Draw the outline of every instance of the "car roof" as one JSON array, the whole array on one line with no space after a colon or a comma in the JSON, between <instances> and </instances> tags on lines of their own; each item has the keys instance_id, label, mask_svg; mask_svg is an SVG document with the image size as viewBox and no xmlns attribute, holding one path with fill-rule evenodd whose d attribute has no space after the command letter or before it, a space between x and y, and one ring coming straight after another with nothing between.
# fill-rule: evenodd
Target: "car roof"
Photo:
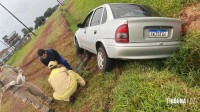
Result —
<instances>
[{"instance_id":1,"label":"car roof","mask_svg":"<svg viewBox=\"0 0 200 112\"><path fill-rule=\"evenodd\" d=\"M143 6L147 6L143 4L128 3L105 3L107 4L103 4L99 6L98 6L95 8L94 9L105 6L109 6L113 4L117 4L115 5L119 4L123 4L121 5L126 4L136 5Z\"/></svg>"},{"instance_id":2,"label":"car roof","mask_svg":"<svg viewBox=\"0 0 200 112\"><path fill-rule=\"evenodd\" d=\"M108 5L117 4L123 4L121 5L125 4L138 5L143 5L141 4L129 3L108 3Z\"/></svg>"},{"instance_id":3,"label":"car roof","mask_svg":"<svg viewBox=\"0 0 200 112\"><path fill-rule=\"evenodd\" d=\"M121 5L126 4L137 5L142 6L146 6L142 4L127 3L105 3L107 4L103 4L99 6L98 6L95 8L93 9L96 9L100 7L107 6L109 6L113 4L123 4Z\"/></svg>"}]
</instances>

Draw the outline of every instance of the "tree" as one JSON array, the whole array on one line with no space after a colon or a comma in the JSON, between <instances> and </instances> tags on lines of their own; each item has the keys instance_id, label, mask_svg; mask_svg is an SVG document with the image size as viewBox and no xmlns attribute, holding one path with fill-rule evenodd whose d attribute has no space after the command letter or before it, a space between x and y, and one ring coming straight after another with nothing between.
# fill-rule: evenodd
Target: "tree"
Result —
<instances>
[{"instance_id":1,"label":"tree","mask_svg":"<svg viewBox=\"0 0 200 112\"><path fill-rule=\"evenodd\" d=\"M25 35L29 33L29 32L26 28L22 28L21 32Z\"/></svg>"},{"instance_id":2,"label":"tree","mask_svg":"<svg viewBox=\"0 0 200 112\"><path fill-rule=\"evenodd\" d=\"M27 28L22 28L21 32L25 35L26 35L30 32L32 32L34 28L33 27L29 27L29 31Z\"/></svg>"},{"instance_id":3,"label":"tree","mask_svg":"<svg viewBox=\"0 0 200 112\"><path fill-rule=\"evenodd\" d=\"M44 16L40 16L39 18L38 16L34 22L35 22L35 28L37 28L43 24L45 23L45 17Z\"/></svg>"},{"instance_id":4,"label":"tree","mask_svg":"<svg viewBox=\"0 0 200 112\"><path fill-rule=\"evenodd\" d=\"M29 27L29 30L32 31L35 29L33 27Z\"/></svg>"},{"instance_id":5,"label":"tree","mask_svg":"<svg viewBox=\"0 0 200 112\"><path fill-rule=\"evenodd\" d=\"M46 18L52 15L53 11L52 13L52 8L48 8L46 12L44 14L45 19Z\"/></svg>"},{"instance_id":6,"label":"tree","mask_svg":"<svg viewBox=\"0 0 200 112\"><path fill-rule=\"evenodd\" d=\"M52 15L55 10L60 6L58 5L53 6L55 7L49 8L45 11L44 16L46 18Z\"/></svg>"},{"instance_id":7,"label":"tree","mask_svg":"<svg viewBox=\"0 0 200 112\"><path fill-rule=\"evenodd\" d=\"M55 5L52 9L54 12L59 6L59 5Z\"/></svg>"}]
</instances>

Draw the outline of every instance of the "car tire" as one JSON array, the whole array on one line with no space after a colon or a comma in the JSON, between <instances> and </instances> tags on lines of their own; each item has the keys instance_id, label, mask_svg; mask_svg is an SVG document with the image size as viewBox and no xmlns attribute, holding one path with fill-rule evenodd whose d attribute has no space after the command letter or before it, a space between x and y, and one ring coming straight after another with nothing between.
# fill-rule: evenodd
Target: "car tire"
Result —
<instances>
[{"instance_id":1,"label":"car tire","mask_svg":"<svg viewBox=\"0 0 200 112\"><path fill-rule=\"evenodd\" d=\"M97 63L98 69L102 72L106 72L110 70L111 68L111 60L108 56L104 47L102 46L98 48L97 55Z\"/></svg>"},{"instance_id":2,"label":"car tire","mask_svg":"<svg viewBox=\"0 0 200 112\"><path fill-rule=\"evenodd\" d=\"M81 48L80 47L76 38L75 39L75 46L77 54L83 54L84 52L85 51Z\"/></svg>"}]
</instances>

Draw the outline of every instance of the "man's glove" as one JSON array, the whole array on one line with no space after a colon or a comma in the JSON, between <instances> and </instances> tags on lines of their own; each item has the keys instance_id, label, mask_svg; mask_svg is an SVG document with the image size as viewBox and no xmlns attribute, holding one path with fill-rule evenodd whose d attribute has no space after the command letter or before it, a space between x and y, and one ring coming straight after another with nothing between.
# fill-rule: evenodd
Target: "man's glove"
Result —
<instances>
[{"instance_id":1,"label":"man's glove","mask_svg":"<svg viewBox=\"0 0 200 112\"><path fill-rule=\"evenodd\" d=\"M4 87L0 88L0 93L4 93L5 92L11 87L15 85L16 85L16 81L11 81L11 82L5 85Z\"/></svg>"},{"instance_id":2,"label":"man's glove","mask_svg":"<svg viewBox=\"0 0 200 112\"><path fill-rule=\"evenodd\" d=\"M12 85L16 85L16 81L12 81L9 83L12 87Z\"/></svg>"},{"instance_id":3,"label":"man's glove","mask_svg":"<svg viewBox=\"0 0 200 112\"><path fill-rule=\"evenodd\" d=\"M16 84L19 85L24 85L25 81L25 76L22 76L22 74L20 72L18 76L17 75Z\"/></svg>"}]
</instances>

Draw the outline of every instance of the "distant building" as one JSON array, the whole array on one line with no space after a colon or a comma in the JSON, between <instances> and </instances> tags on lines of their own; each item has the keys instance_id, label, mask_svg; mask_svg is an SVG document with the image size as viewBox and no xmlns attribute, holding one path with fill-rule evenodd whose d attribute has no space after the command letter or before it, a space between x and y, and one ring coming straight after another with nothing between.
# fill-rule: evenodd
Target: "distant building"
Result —
<instances>
[{"instance_id":1,"label":"distant building","mask_svg":"<svg viewBox=\"0 0 200 112\"><path fill-rule=\"evenodd\" d=\"M14 32L12 32L9 36L5 35L3 38L4 42L10 46L11 48L13 46L14 47L18 50L22 47L24 43L23 42L21 38L18 34L18 32L17 34L15 30Z\"/></svg>"}]
</instances>

